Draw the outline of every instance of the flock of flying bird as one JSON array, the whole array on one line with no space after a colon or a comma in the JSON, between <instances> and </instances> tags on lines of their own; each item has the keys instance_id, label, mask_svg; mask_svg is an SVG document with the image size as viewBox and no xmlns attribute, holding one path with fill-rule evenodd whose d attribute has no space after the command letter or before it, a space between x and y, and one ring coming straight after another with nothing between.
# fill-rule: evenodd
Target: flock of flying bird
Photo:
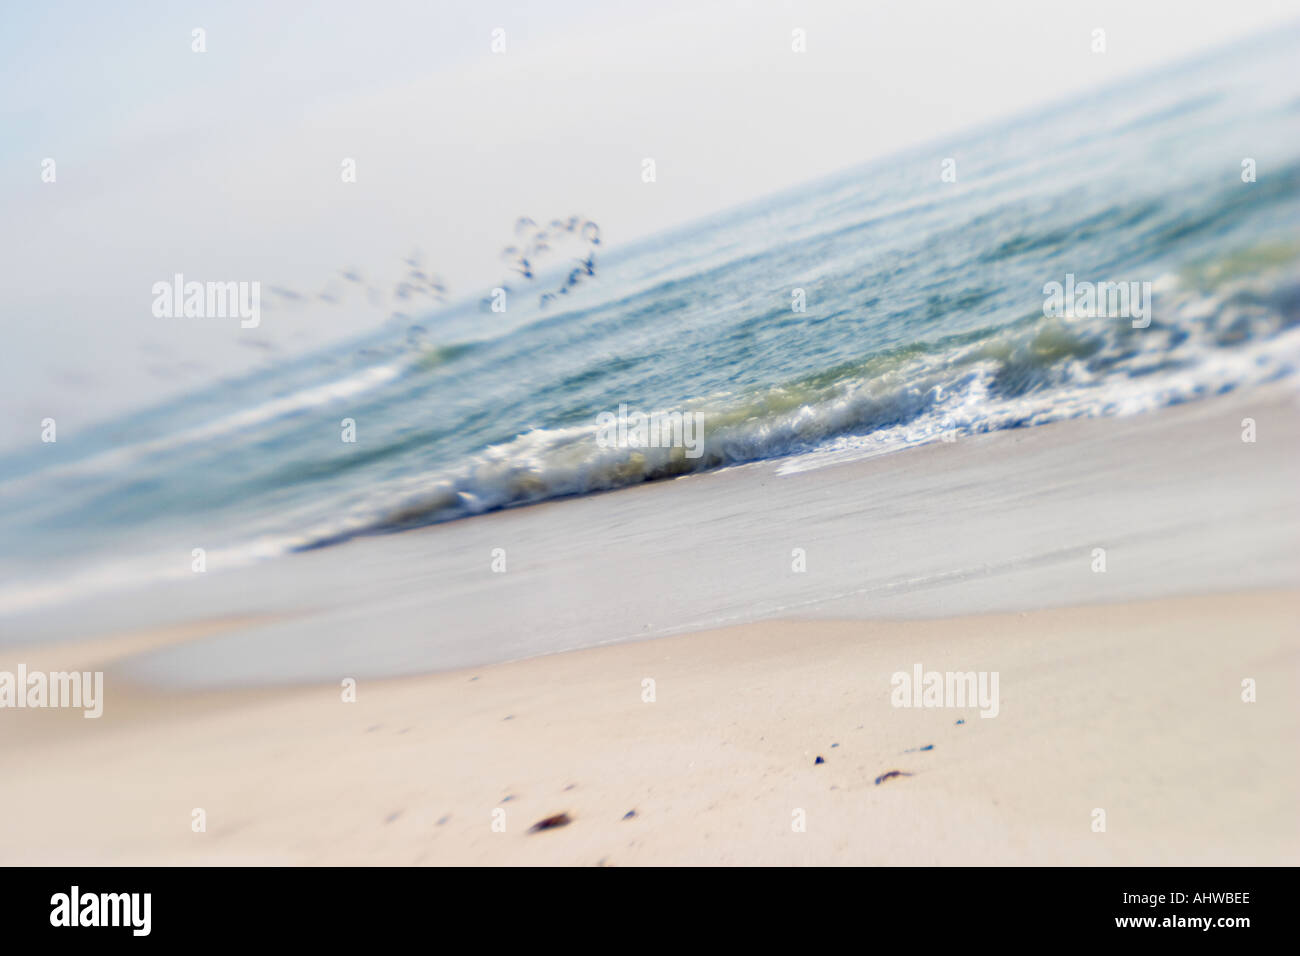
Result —
<instances>
[{"instance_id":1,"label":"flock of flying bird","mask_svg":"<svg viewBox=\"0 0 1300 956\"><path fill-rule=\"evenodd\" d=\"M586 255L574 260L578 265L570 269L558 288L540 293L539 304L544 308L554 302L559 295L566 295L586 278L596 275L595 247L601 243L599 224L576 215L564 220L553 219L545 230L529 217L521 217L515 224L514 231L519 244L506 247L501 255L523 279L533 281L537 274L536 264L549 254L557 243L576 240L586 244ZM492 299L484 299L484 304L490 308ZM510 287L503 283L502 287L509 295Z\"/></svg>"},{"instance_id":2,"label":"flock of flying bird","mask_svg":"<svg viewBox=\"0 0 1300 956\"><path fill-rule=\"evenodd\" d=\"M574 214L566 219L554 219L544 228L529 217L519 217L514 226L515 243L503 249L501 255L515 275L529 283L537 283L541 274L551 275L559 271L559 263L553 261L557 253L568 251L573 263L557 284L539 293L539 305L544 309L597 273L595 248L601 244L599 224ZM371 305L377 307L393 306L389 319L410 320L408 310L422 302L435 306L446 304L449 289L441 277L426 268L422 254L417 250L403 260L407 272L387 292L380 284L369 282L358 269L341 270L339 277L345 282L363 288ZM345 295L344 287L335 282L323 291L313 295L278 286L269 286L269 291L280 301L298 304L315 301L333 305L341 302ZM508 297L515 292L507 279L498 286ZM495 299L489 295L480 302L484 311L491 310ZM426 330L416 324L411 330L417 337ZM572 253L576 244L579 252Z\"/></svg>"}]
</instances>

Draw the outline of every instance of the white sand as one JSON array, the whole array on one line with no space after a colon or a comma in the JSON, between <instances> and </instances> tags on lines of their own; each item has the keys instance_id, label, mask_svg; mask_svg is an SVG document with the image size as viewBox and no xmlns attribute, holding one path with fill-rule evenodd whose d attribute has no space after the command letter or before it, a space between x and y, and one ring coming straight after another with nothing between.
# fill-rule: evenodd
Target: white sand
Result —
<instances>
[{"instance_id":1,"label":"white sand","mask_svg":"<svg viewBox=\"0 0 1300 956\"><path fill-rule=\"evenodd\" d=\"M64 712L10 712L0 754L9 771L0 792L0 860L6 863L195 863L520 864L843 863L1294 864L1300 861L1300 780L1295 759L1300 719L1296 592L1276 592L920 622L773 622L417 678L360 682L357 703L342 703L337 687L182 697L118 694L97 722ZM894 708L889 675L917 664L929 669L999 672L1000 714L987 720L972 710ZM530 835L531 823L565 811L573 823ZM1257 703L1239 699L1244 676L1258 681ZM207 832L190 831L195 806L207 812ZM1106 810L1106 833L1092 832L1093 808ZM914 774L875 785L875 777L894 768ZM655 702L642 702L644 678L655 680ZM791 829L798 809L806 812L806 833ZM497 808L505 811L505 833L491 829Z\"/></svg>"}]
</instances>

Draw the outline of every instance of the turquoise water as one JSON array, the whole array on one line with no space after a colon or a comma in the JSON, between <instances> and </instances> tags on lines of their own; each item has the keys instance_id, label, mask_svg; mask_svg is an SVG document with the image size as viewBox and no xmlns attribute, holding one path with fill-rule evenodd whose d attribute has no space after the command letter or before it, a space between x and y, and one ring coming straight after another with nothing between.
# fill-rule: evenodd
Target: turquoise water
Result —
<instances>
[{"instance_id":1,"label":"turquoise water","mask_svg":"<svg viewBox=\"0 0 1300 956\"><path fill-rule=\"evenodd\" d=\"M315 353L0 461L0 612L35 608L76 590L109 590L191 573L191 549L205 548L208 571L269 560L348 539L767 458L785 457L797 469L971 433L1032 426L1065 418L1132 414L1293 377L1300 361L1300 94L1293 31L807 185L622 250L598 248L596 276L542 307L551 277L516 281L506 314L484 310L481 296L389 326L346 346ZM596 417L621 405L640 411L701 412L704 455L686 459L679 450L600 447ZM1045 284L1077 280L1151 283L1152 313L1147 329L1119 317L1052 319L1043 314ZM356 421L356 443L340 441L343 418ZM1257 182L1241 181L1245 156L1257 161ZM956 183L939 176L946 157L956 159ZM807 311L792 310L793 291L803 290Z\"/></svg>"}]
</instances>

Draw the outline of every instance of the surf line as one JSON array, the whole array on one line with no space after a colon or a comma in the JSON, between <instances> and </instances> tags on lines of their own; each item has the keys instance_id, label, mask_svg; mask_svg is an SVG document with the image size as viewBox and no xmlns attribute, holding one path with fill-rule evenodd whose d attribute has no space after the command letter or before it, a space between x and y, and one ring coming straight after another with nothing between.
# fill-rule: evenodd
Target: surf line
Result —
<instances>
[{"instance_id":1,"label":"surf line","mask_svg":"<svg viewBox=\"0 0 1300 956\"><path fill-rule=\"evenodd\" d=\"M599 447L642 448L684 448L684 457L694 459L703 456L703 436L704 414L698 411L692 413L672 412L656 412L648 414L636 410L629 415L627 403L620 403L617 414L606 410L597 416L597 442Z\"/></svg>"}]
</instances>

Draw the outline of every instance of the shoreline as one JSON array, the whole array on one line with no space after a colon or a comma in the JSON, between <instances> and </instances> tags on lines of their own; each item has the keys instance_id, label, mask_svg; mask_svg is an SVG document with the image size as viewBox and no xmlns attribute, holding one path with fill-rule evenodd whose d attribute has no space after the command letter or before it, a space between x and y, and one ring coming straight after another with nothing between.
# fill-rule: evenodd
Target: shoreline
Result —
<instances>
[{"instance_id":1,"label":"shoreline","mask_svg":"<svg viewBox=\"0 0 1300 956\"><path fill-rule=\"evenodd\" d=\"M178 689L301 685L333 680L339 673L374 678L448 670L614 643L790 617L920 619L1300 585L1300 510L1293 488L1300 487L1300 409L1291 388L1281 387L1124 418L1082 419L939 442L898 453L793 470L788 458L500 512L294 555L246 569L228 570L0 621L0 658L108 636L200 628L203 639L146 648L127 662L123 680ZM1258 421L1258 442L1241 442L1241 419ZM1105 550L1106 574L1092 572L1097 548ZM498 550L506 571L495 573Z\"/></svg>"}]
</instances>

